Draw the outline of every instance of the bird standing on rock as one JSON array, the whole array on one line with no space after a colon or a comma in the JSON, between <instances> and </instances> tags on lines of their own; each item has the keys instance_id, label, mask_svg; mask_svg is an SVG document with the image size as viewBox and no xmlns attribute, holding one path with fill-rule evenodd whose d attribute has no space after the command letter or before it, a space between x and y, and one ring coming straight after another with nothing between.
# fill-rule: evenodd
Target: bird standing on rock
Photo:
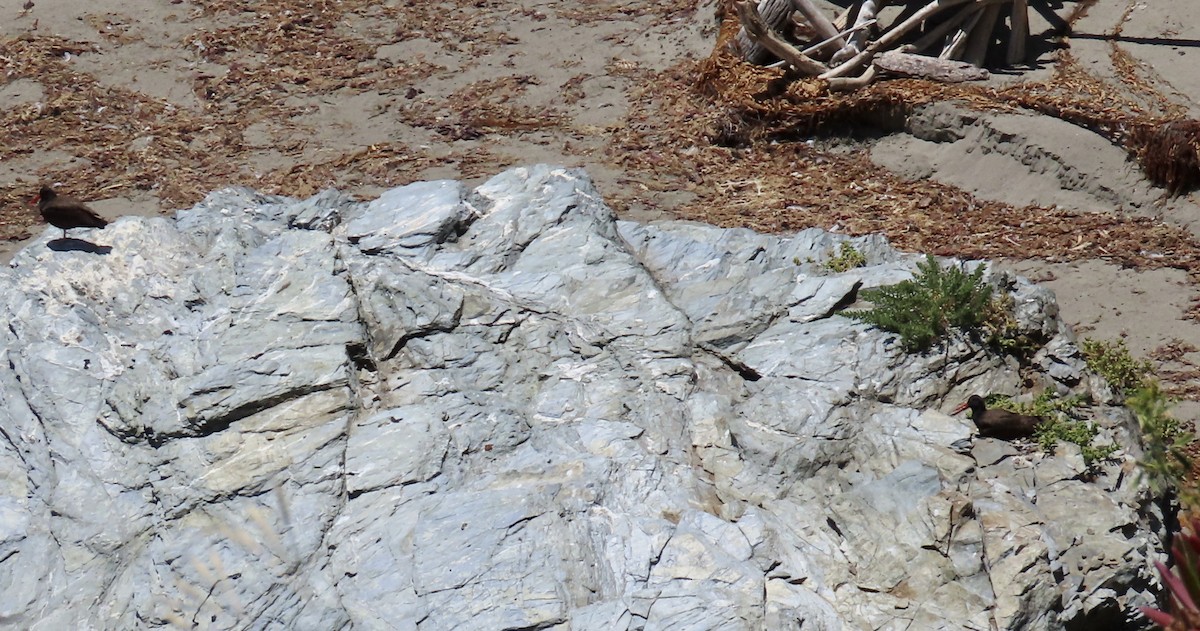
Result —
<instances>
[{"instance_id":1,"label":"bird standing on rock","mask_svg":"<svg viewBox=\"0 0 1200 631\"><path fill-rule=\"evenodd\" d=\"M67 237L67 229L86 227L103 229L109 222L79 200L65 196L61 196L51 187L43 186L31 202L36 204L44 220L50 224L63 230L63 239Z\"/></svg>"},{"instance_id":2,"label":"bird standing on rock","mask_svg":"<svg viewBox=\"0 0 1200 631\"><path fill-rule=\"evenodd\" d=\"M955 408L951 414L957 414L968 408L972 411L972 419L978 428L981 436L1006 440L1031 436L1035 433L1036 429L1044 420L1039 417L1023 415L1003 409L988 409L983 398L977 395L972 395L966 402Z\"/></svg>"}]
</instances>

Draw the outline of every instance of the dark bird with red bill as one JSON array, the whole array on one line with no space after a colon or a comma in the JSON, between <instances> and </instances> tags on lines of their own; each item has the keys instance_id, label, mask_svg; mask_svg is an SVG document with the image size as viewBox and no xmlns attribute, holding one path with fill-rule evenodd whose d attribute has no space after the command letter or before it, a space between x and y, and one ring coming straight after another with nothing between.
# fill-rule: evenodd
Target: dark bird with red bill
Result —
<instances>
[{"instance_id":1,"label":"dark bird with red bill","mask_svg":"<svg viewBox=\"0 0 1200 631\"><path fill-rule=\"evenodd\" d=\"M957 414L968 408L972 411L972 419L978 428L981 436L1006 440L1032 436L1043 421L1040 417L1024 415L1001 409L988 409L984 399L977 395L971 395L967 401L955 408L951 414Z\"/></svg>"},{"instance_id":2,"label":"dark bird with red bill","mask_svg":"<svg viewBox=\"0 0 1200 631\"><path fill-rule=\"evenodd\" d=\"M102 229L110 223L79 200L66 196L60 195L51 187L43 186L37 195L30 202L36 204L41 215L46 222L63 230L63 238L67 237L67 230L75 228L98 228Z\"/></svg>"}]
</instances>

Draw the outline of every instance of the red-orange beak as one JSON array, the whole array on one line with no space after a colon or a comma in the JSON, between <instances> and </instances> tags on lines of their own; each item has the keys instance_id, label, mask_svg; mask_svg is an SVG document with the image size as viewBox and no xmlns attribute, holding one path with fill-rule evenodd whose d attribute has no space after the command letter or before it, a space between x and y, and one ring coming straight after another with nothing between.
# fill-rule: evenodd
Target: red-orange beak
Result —
<instances>
[{"instance_id":1,"label":"red-orange beak","mask_svg":"<svg viewBox=\"0 0 1200 631\"><path fill-rule=\"evenodd\" d=\"M39 192L31 199L30 204L36 204L40 202L41 196L40 192Z\"/></svg>"},{"instance_id":2,"label":"red-orange beak","mask_svg":"<svg viewBox=\"0 0 1200 631\"><path fill-rule=\"evenodd\" d=\"M968 402L964 402L955 408L951 413L951 415L957 414L965 410L968 406Z\"/></svg>"}]
</instances>

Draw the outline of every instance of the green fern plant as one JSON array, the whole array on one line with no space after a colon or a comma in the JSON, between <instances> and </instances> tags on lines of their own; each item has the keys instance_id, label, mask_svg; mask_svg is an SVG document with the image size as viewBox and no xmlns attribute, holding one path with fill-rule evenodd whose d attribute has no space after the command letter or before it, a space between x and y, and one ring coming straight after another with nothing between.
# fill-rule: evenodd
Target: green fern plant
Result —
<instances>
[{"instance_id":1,"label":"green fern plant","mask_svg":"<svg viewBox=\"0 0 1200 631\"><path fill-rule=\"evenodd\" d=\"M890 286L864 290L860 296L874 304L872 309L844 312L847 316L899 334L904 348L908 352L924 351L948 332L950 328L978 329L985 321L992 298L992 288L981 281L985 270L982 264L969 274L957 266L942 267L930 254L926 260L917 264L918 271L912 279Z\"/></svg>"}]
</instances>

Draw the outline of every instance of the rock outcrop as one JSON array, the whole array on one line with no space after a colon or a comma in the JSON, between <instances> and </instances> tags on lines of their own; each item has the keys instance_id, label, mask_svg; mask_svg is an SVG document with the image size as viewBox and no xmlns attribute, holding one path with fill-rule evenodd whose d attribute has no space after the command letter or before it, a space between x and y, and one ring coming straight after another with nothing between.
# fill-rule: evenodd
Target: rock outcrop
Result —
<instances>
[{"instance_id":1,"label":"rock outcrop","mask_svg":"<svg viewBox=\"0 0 1200 631\"><path fill-rule=\"evenodd\" d=\"M1085 472L1077 450L1063 444L1056 455L972 435L971 422L942 413L975 391L1019 391L1016 365L964 337L925 355L904 354L894 335L836 315L862 289L908 278L916 260L874 237L852 239L869 265L835 274L823 264L846 237L812 230L784 237L682 222L620 223L579 171L540 166L507 171L471 192L455 181L413 183L361 204L331 191L304 202L227 189L171 219L124 218L93 236L112 248L108 255L46 247L52 231L16 256L0 285L0 620L19 628L564 629L1111 629L1136 627L1134 607L1153 602L1153 559L1160 557L1159 512L1128 472L1133 446L1120 409L1094 407L1103 436L1125 447L1095 472ZM1093 388L1050 294L1018 278L996 278L1014 297L1021 326L1049 341L1033 360L1049 388Z\"/></svg>"}]
</instances>

